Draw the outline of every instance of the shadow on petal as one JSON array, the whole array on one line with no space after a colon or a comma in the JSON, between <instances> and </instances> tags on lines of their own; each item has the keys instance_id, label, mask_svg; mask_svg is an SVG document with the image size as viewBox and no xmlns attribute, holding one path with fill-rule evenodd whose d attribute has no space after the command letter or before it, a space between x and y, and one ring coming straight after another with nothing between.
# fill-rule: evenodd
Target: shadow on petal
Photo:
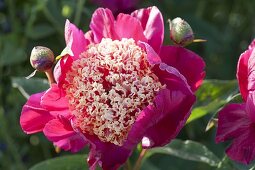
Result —
<instances>
[{"instance_id":1,"label":"shadow on petal","mask_svg":"<svg viewBox=\"0 0 255 170\"><path fill-rule=\"evenodd\" d=\"M65 96L63 89L59 88L57 84L52 84L51 86L45 93L42 97L41 99L41 103L42 107L48 110L52 115L56 116L61 115L67 117L71 116L70 115L70 113L68 105L69 105L68 102L67 98Z\"/></svg>"},{"instance_id":2,"label":"shadow on petal","mask_svg":"<svg viewBox=\"0 0 255 170\"><path fill-rule=\"evenodd\" d=\"M43 132L48 139L49 140L53 142L54 142L54 144L61 148L65 150L71 150L72 152L76 152L82 149L87 143L87 142L83 136L76 132L74 130L71 125L70 121L63 117L59 117L57 118L52 120L48 122L43 130Z\"/></svg>"},{"instance_id":3,"label":"shadow on petal","mask_svg":"<svg viewBox=\"0 0 255 170\"><path fill-rule=\"evenodd\" d=\"M108 142L102 142L95 136L93 136L85 135L90 144L90 150L88 160L87 160L91 170L92 170L96 169L97 165L98 165L104 169L110 170L114 170L119 168L120 166L126 162L128 158L132 153L134 145L131 147L127 147L126 143L122 146L118 146Z\"/></svg>"}]
</instances>

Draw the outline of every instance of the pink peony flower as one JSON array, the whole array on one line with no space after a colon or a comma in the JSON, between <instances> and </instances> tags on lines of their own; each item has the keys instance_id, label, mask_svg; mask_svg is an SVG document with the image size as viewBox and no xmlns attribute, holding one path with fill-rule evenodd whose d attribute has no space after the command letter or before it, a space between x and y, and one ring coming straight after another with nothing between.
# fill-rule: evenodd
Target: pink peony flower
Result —
<instances>
[{"instance_id":1,"label":"pink peony flower","mask_svg":"<svg viewBox=\"0 0 255 170\"><path fill-rule=\"evenodd\" d=\"M55 67L54 72L55 83L45 92L32 95L23 108L20 120L22 129L29 134L42 131L49 140L59 147L65 150L78 151L88 144L90 148L88 162L91 169L99 165L104 169L116 169L126 161L138 143L142 142L143 148L162 146L170 142L179 132L184 125L191 112L191 108L195 101L194 92L199 88L205 75L204 69L205 65L202 59L196 54L182 47L168 46L163 46L164 28L162 15L155 6L135 11L130 15L120 13L115 20L111 11L107 9L99 8L94 12L90 25L90 30L85 34L74 25L66 20L65 31L66 48L62 53L62 57Z\"/></svg>"},{"instance_id":2,"label":"pink peony flower","mask_svg":"<svg viewBox=\"0 0 255 170\"><path fill-rule=\"evenodd\" d=\"M255 129L255 92L254 90L255 76L254 72L255 68L255 38L247 50L243 53L241 55L238 62L237 71L237 78L239 85L241 94L244 102L240 104L229 104L219 112L218 119L219 119L216 137L216 143L221 142L232 139L233 141L231 145L227 148L226 152L229 157L234 160L245 164L249 164L253 160L255 159L255 135L254 137Z\"/></svg>"}]
</instances>

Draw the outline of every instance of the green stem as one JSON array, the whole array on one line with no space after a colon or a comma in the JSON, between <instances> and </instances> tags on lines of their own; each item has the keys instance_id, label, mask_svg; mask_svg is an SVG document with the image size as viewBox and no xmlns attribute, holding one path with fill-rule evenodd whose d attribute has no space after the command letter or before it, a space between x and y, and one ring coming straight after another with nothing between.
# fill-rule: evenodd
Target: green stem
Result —
<instances>
[{"instance_id":1,"label":"green stem","mask_svg":"<svg viewBox=\"0 0 255 170\"><path fill-rule=\"evenodd\" d=\"M131 170L131 166L129 158L124 165L124 170Z\"/></svg>"},{"instance_id":2,"label":"green stem","mask_svg":"<svg viewBox=\"0 0 255 170\"><path fill-rule=\"evenodd\" d=\"M10 19L10 20L12 27L13 31L16 32L18 27L17 28L17 24L15 14L16 8L15 10L15 5L14 0L8 0L7 2L8 8L8 12Z\"/></svg>"},{"instance_id":3,"label":"green stem","mask_svg":"<svg viewBox=\"0 0 255 170\"><path fill-rule=\"evenodd\" d=\"M44 8L43 6L43 10L42 8L44 14L48 20L52 23L58 32L59 33L62 35L63 34L63 30L59 23L58 22L52 15L48 9L46 5Z\"/></svg>"},{"instance_id":4,"label":"green stem","mask_svg":"<svg viewBox=\"0 0 255 170\"><path fill-rule=\"evenodd\" d=\"M25 170L26 168L22 161L22 159L18 150L15 144L15 143L11 137L9 131L8 133L8 128L6 122L4 120L4 116L2 110L0 110L0 131L3 137L7 144L8 148L8 149L10 152L19 170Z\"/></svg>"},{"instance_id":5,"label":"green stem","mask_svg":"<svg viewBox=\"0 0 255 170\"><path fill-rule=\"evenodd\" d=\"M76 7L76 10L74 22L77 26L79 25L82 12L84 4L85 4L86 0L79 0Z\"/></svg>"},{"instance_id":6,"label":"green stem","mask_svg":"<svg viewBox=\"0 0 255 170\"><path fill-rule=\"evenodd\" d=\"M142 149L142 150L137 160L133 169L134 170L140 170L141 166L142 160L144 157L147 151L147 149Z\"/></svg>"}]
</instances>

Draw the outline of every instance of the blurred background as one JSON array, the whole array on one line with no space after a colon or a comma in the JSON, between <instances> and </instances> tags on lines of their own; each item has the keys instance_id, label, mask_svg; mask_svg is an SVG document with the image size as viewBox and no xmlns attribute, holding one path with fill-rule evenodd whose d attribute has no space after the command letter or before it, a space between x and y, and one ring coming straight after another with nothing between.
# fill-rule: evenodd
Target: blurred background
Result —
<instances>
[{"instance_id":1,"label":"blurred background","mask_svg":"<svg viewBox=\"0 0 255 170\"><path fill-rule=\"evenodd\" d=\"M117 14L119 12L130 12L135 9L156 5L160 10L164 18L165 26L165 33L164 44L171 44L169 36L169 27L166 19L172 19L176 17L180 17L186 20L192 27L196 38L207 39L206 43L193 43L187 47L200 55L205 61L207 65L206 70L207 74L205 84L198 92L198 101L195 107L196 109L192 115L201 114L188 122L177 138L184 140L191 140L197 142L205 147L216 156L218 161L225 162L226 166L220 168L218 164L208 163L201 161L194 161L184 156L169 154L168 155L156 154L152 155L148 159L149 164L143 164L143 169L193 170L216 169L224 168L233 169L249 169L251 166L242 166L227 159L224 155L224 148L229 144L215 144L214 140L215 132L215 127L206 132L205 131L208 122L222 105L219 101L226 101L230 96L236 94L238 89L235 81L230 81L235 78L237 61L241 53L247 48L249 44L255 36L255 0L157 0L136 0L131 3L127 2L116 6L113 4L114 0L104 0L108 3L96 0L0 0L0 121L0 169L7 170L21 170L28 169L41 161L62 155L70 155L70 153L62 151L56 150L53 146L42 134L28 135L24 134L21 129L19 123L19 118L22 107L30 93L38 92L43 89L47 89L47 82L44 81L44 75L39 73L31 80L25 81L24 77L29 75L33 70L29 62L30 53L33 47L38 45L50 47L57 56L65 46L64 37L64 27L65 21L67 18L85 32L87 31L93 11L100 6L105 6L110 8ZM137 156L135 151L133 158Z\"/></svg>"}]
</instances>

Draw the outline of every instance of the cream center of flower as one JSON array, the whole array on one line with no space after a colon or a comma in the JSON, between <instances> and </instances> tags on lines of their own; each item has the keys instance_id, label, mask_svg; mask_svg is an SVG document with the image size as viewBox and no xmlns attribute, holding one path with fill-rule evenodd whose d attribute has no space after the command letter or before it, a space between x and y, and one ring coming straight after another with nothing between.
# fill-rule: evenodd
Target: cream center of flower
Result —
<instances>
[{"instance_id":1,"label":"cream center of flower","mask_svg":"<svg viewBox=\"0 0 255 170\"><path fill-rule=\"evenodd\" d=\"M103 39L100 43L89 47L87 51L83 52L78 60L74 61L70 70L65 77L67 82L64 86L69 102L72 113L76 117L74 124L75 127L80 129L84 133L95 134L102 142L110 142L121 146L125 140L132 125L143 108L152 103L155 96L158 91L163 88L156 75L151 70L152 66L150 66L146 59L146 54L140 47L136 45L133 39L124 39L120 40Z\"/></svg>"}]
</instances>

